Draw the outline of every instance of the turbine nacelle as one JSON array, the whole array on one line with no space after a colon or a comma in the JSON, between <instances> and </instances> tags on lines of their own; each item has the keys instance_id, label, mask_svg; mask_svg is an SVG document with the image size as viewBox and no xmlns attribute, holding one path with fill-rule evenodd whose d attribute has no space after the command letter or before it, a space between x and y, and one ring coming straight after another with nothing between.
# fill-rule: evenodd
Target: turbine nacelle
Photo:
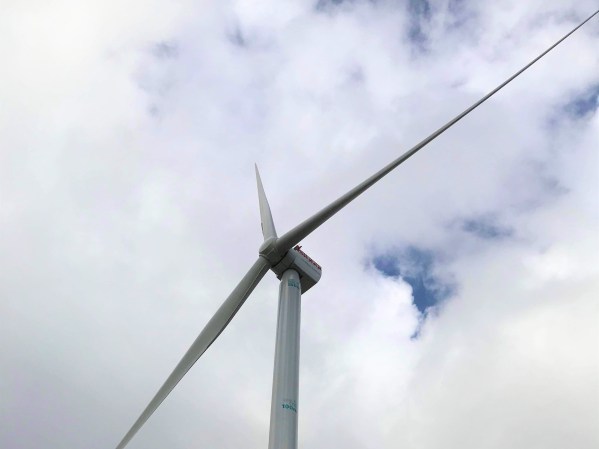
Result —
<instances>
[{"instance_id":1,"label":"turbine nacelle","mask_svg":"<svg viewBox=\"0 0 599 449\"><path fill-rule=\"evenodd\" d=\"M301 250L299 245L288 251L280 262L270 269L276 274L278 279L281 279L283 273L289 269L296 270L300 277L301 293L303 294L320 280L322 272L322 267Z\"/></svg>"}]
</instances>

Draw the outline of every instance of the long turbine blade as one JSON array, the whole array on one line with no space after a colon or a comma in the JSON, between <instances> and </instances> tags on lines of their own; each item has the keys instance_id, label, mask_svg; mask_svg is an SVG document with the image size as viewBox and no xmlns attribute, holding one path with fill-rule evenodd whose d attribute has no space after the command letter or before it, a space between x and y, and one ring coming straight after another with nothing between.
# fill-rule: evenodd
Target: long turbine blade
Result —
<instances>
[{"instance_id":1,"label":"long turbine blade","mask_svg":"<svg viewBox=\"0 0 599 449\"><path fill-rule=\"evenodd\" d=\"M276 231L270 208L262 183L257 165L255 165L256 178L257 182L258 191L261 222L262 231L265 241L271 237L277 237Z\"/></svg>"},{"instance_id":2,"label":"long turbine blade","mask_svg":"<svg viewBox=\"0 0 599 449\"><path fill-rule=\"evenodd\" d=\"M596 15L599 9L529 63L501 84L464 111L437 130L406 152L376 173L324 208L283 235L277 242L277 249L282 254L298 243L340 210L378 181L447 130L495 94L530 67Z\"/></svg>"},{"instance_id":3,"label":"long turbine blade","mask_svg":"<svg viewBox=\"0 0 599 449\"><path fill-rule=\"evenodd\" d=\"M137 420L118 445L117 449L123 449L133 437L199 358L217 338L227 325L271 266L264 258L260 257L258 259L213 316L185 354L181 360Z\"/></svg>"}]
</instances>

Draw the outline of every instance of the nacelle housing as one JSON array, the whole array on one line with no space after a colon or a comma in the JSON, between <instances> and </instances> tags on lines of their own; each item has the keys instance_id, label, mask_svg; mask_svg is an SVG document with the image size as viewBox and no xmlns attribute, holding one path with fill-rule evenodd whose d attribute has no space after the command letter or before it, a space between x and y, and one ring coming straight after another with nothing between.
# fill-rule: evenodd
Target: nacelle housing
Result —
<instances>
[{"instance_id":1,"label":"nacelle housing","mask_svg":"<svg viewBox=\"0 0 599 449\"><path fill-rule=\"evenodd\" d=\"M304 293L318 282L322 273L322 267L301 250L301 248L298 244L297 246L287 252L287 253L279 263L271 268L280 280L285 271L289 269L293 269L297 271L300 277L301 290L302 294Z\"/></svg>"}]
</instances>

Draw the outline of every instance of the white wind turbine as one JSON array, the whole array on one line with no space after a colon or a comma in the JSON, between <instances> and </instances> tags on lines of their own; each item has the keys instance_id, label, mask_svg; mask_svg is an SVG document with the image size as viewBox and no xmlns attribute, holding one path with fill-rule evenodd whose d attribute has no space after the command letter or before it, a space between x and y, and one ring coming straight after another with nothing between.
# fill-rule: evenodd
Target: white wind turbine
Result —
<instances>
[{"instance_id":1,"label":"white wind turbine","mask_svg":"<svg viewBox=\"0 0 599 449\"><path fill-rule=\"evenodd\" d=\"M269 269L273 270L280 280L279 300L270 424L269 449L297 449L297 415L299 368L300 311L301 295L318 282L321 276L321 267L308 256L296 245L336 213L390 172L487 100L572 34L597 14L599 9L529 63L485 96L389 164L327 206L280 237L276 233L273 219L257 167L256 173L262 230L264 240L259 249L259 255L256 261L209 321L159 390L115 449L123 449L193 365L222 332Z\"/></svg>"}]
</instances>

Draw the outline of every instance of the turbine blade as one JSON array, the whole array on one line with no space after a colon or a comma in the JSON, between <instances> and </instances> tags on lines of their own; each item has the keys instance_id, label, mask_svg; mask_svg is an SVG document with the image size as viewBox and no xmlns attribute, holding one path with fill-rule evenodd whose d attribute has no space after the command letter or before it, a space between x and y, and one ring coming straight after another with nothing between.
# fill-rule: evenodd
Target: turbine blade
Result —
<instances>
[{"instance_id":1,"label":"turbine blade","mask_svg":"<svg viewBox=\"0 0 599 449\"><path fill-rule=\"evenodd\" d=\"M224 329L271 266L264 258L260 257L258 259L209 321L178 364L137 420L118 445L116 449L123 449L193 365L215 340Z\"/></svg>"},{"instance_id":2,"label":"turbine blade","mask_svg":"<svg viewBox=\"0 0 599 449\"><path fill-rule=\"evenodd\" d=\"M283 235L277 242L277 250L283 254L297 244L340 210L386 175L442 134L516 78L596 15L598 10L552 45L542 53L509 78L472 105L389 164L333 202Z\"/></svg>"},{"instance_id":3,"label":"turbine blade","mask_svg":"<svg viewBox=\"0 0 599 449\"><path fill-rule=\"evenodd\" d=\"M265 241L269 238L272 237L276 238L277 236L276 231L269 204L263 187L258 168L256 163L255 167L259 201L260 212L261 220L261 224L263 236Z\"/></svg>"}]
</instances>

